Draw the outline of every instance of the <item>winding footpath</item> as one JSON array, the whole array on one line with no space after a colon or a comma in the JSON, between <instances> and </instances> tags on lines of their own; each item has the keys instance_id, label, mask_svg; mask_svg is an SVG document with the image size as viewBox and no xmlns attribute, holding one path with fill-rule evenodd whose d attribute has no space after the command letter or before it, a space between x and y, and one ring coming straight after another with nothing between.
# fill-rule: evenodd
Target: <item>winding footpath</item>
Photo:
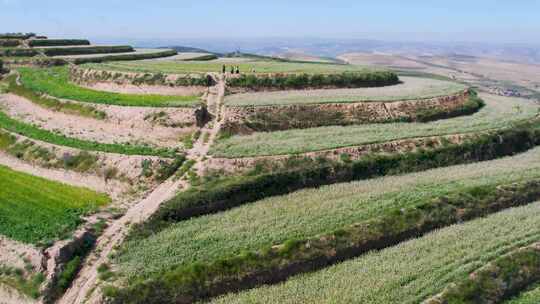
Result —
<instances>
[{"instance_id":1,"label":"winding footpath","mask_svg":"<svg viewBox=\"0 0 540 304\"><path fill-rule=\"evenodd\" d=\"M101 296L96 287L98 276L97 268L102 264L108 262L108 257L115 247L119 246L126 237L131 225L141 223L146 220L159 209L160 205L173 197L179 191L189 188L189 182L182 178L172 177L160 185L144 199L133 206L120 218L114 221L104 232L98 240L94 249L87 258L77 277L71 287L57 303L64 304L101 303ZM204 168L204 161L212 144L215 140L222 125L223 119L221 112L225 91L225 81L222 75L215 75L218 80L217 85L211 88L207 97L207 105L215 105L214 119L201 130L201 135L191 150L187 151L187 159L196 161L195 169L199 172Z\"/></svg>"}]
</instances>

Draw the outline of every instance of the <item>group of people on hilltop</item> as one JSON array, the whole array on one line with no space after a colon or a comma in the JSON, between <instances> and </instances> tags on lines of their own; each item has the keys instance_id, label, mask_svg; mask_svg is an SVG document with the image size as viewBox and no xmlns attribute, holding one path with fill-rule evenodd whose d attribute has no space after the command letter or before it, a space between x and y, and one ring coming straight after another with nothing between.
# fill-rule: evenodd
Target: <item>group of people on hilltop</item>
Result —
<instances>
[{"instance_id":1,"label":"group of people on hilltop","mask_svg":"<svg viewBox=\"0 0 540 304\"><path fill-rule=\"evenodd\" d=\"M230 69L230 73L233 74L240 74L240 70L239 66L231 66ZM222 72L224 75L227 71L227 69L226 65L223 65L222 68Z\"/></svg>"}]
</instances>

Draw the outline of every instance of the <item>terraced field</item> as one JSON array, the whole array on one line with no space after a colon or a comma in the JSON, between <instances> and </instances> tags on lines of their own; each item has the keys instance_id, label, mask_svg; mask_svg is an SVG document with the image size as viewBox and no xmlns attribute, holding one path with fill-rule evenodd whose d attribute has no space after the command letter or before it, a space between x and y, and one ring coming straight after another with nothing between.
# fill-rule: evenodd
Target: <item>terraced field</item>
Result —
<instances>
[{"instance_id":1,"label":"terraced field","mask_svg":"<svg viewBox=\"0 0 540 304\"><path fill-rule=\"evenodd\" d=\"M225 100L225 104L231 106L254 106L277 105L306 104L343 103L381 101L398 101L422 99L451 95L466 90L467 86L453 82L425 78L413 77L400 77L401 84L380 88L337 89L319 90L297 91L261 92L229 95Z\"/></svg>"},{"instance_id":2,"label":"terraced field","mask_svg":"<svg viewBox=\"0 0 540 304\"><path fill-rule=\"evenodd\" d=\"M32 139L46 142L52 144L90 151L96 151L129 155L150 155L166 157L174 157L176 154L175 150L164 148L156 148L147 146L110 143L103 143L92 141L79 139L74 137L70 137L50 131L19 121L8 116L4 112L0 111L0 128Z\"/></svg>"},{"instance_id":3,"label":"terraced field","mask_svg":"<svg viewBox=\"0 0 540 304\"><path fill-rule=\"evenodd\" d=\"M47 94L59 98L91 103L116 105L125 106L168 107L190 107L199 104L199 96L172 96L150 95L123 94L99 91L84 88L71 83L69 79L68 67L58 67L56 68L38 70L34 69L24 68L19 69L21 76L21 82L23 86L36 92Z\"/></svg>"},{"instance_id":4,"label":"terraced field","mask_svg":"<svg viewBox=\"0 0 540 304\"><path fill-rule=\"evenodd\" d=\"M295 154L316 151L384 142L401 139L478 132L509 127L518 122L530 119L538 115L539 106L534 102L523 99L507 98L498 96L480 95L486 103L485 107L473 115L442 120L426 123L408 123L370 124L354 126L335 126L296 130L291 130L272 132L261 132L248 135L238 135L219 140L210 153L217 157L232 158Z\"/></svg>"},{"instance_id":5,"label":"terraced field","mask_svg":"<svg viewBox=\"0 0 540 304\"><path fill-rule=\"evenodd\" d=\"M24 37L19 48L7 52L12 56L41 51L73 54L54 58L38 56L67 66L41 68L36 61L10 66L15 71L0 83L0 162L10 167L0 167L0 233L5 237L0 244L0 267L0 282L19 282L18 290L31 285L31 296L60 304L111 303L273 303L419 303L434 296L504 254L540 241L540 140L539 105L531 100L480 94L483 103L469 86L438 76L404 72L400 74L379 68L327 62L301 62L257 56L212 59L204 54L180 54L170 50L146 50L124 53L131 47L115 47L117 54L97 54L90 48L69 45L90 43L85 40L39 40L36 45L52 47L30 48ZM524 304L537 299L537 279L515 289L522 294L508 303ZM105 190L109 196L36 176L67 182ZM507 274L522 274L509 261ZM240 76L228 73L233 65L240 67ZM26 262L25 253L36 261ZM172 57L154 59L156 54ZM235 172L234 165L245 167Z\"/></svg>"},{"instance_id":6,"label":"terraced field","mask_svg":"<svg viewBox=\"0 0 540 304\"><path fill-rule=\"evenodd\" d=\"M464 278L471 272L493 259L512 250L540 240L540 228L537 223L540 213L540 202L529 206L508 210L484 219L480 219L461 225L453 226L379 252L373 252L354 260L348 261L312 274L298 276L280 285L263 287L250 291L217 299L211 303L349 303L353 302L368 303L418 303L443 289L448 283Z\"/></svg>"},{"instance_id":7,"label":"terraced field","mask_svg":"<svg viewBox=\"0 0 540 304\"><path fill-rule=\"evenodd\" d=\"M82 221L80 217L110 203L110 199L107 195L97 193L88 189L81 188L47 180L23 173L14 171L2 166L0 166L0 215L0 234L15 240L32 244L44 244L67 237Z\"/></svg>"},{"instance_id":8,"label":"terraced field","mask_svg":"<svg viewBox=\"0 0 540 304\"><path fill-rule=\"evenodd\" d=\"M68 61L76 64L91 63L96 63L114 61L148 60L155 59L162 59L169 58L176 55L178 53L176 51L167 49L135 49L131 52L119 53L87 54L79 55L55 56L54 58L60 59L64 59Z\"/></svg>"},{"instance_id":9,"label":"terraced field","mask_svg":"<svg viewBox=\"0 0 540 304\"><path fill-rule=\"evenodd\" d=\"M540 148L514 157L468 165L456 166L401 176L381 178L357 182L327 186L318 189L298 191L288 195L270 198L214 215L205 216L173 224L148 238L135 238L125 244L117 260L121 274L129 278L140 276L146 277L156 273L165 272L175 265L188 265L195 262L205 262L222 259L249 250L256 250L283 243L288 240L301 239L330 232L368 219L391 213L404 208L411 208L423 201L461 191L470 188L501 184L540 177Z\"/></svg>"},{"instance_id":10,"label":"terraced field","mask_svg":"<svg viewBox=\"0 0 540 304\"><path fill-rule=\"evenodd\" d=\"M188 62L168 61L120 62L115 62L99 64L89 64L84 66L94 69L102 70L132 72L159 73L181 74L192 73L222 72L222 65L234 66L238 66L242 73L251 73L254 68L256 73L310 73L314 74L325 73L356 72L371 70L365 67L322 63L294 63L274 61L268 60L264 61L253 59L232 59L225 58L209 61L192 61Z\"/></svg>"}]
</instances>

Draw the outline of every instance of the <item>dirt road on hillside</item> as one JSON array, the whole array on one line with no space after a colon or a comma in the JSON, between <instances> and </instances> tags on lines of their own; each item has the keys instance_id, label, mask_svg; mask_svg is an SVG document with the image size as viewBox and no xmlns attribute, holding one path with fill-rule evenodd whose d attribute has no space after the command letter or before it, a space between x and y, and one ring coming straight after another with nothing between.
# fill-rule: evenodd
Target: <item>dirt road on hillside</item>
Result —
<instances>
[{"instance_id":1,"label":"dirt road on hillside","mask_svg":"<svg viewBox=\"0 0 540 304\"><path fill-rule=\"evenodd\" d=\"M62 304L100 303L101 297L100 293L96 291L96 285L98 282L98 274L97 269L99 265L108 262L108 257L115 247L121 244L129 231L131 225L143 222L159 209L160 205L173 197L179 191L187 189L190 185L187 181L181 178L176 179L173 177L158 186L151 194L128 210L125 215L111 224L97 241L95 248L85 261L83 267L71 287L57 303ZM222 120L221 107L224 98L225 88L225 80L220 76L218 76L218 84L210 89L207 99L207 104L215 103L217 110L214 116L214 120L201 130L201 135L192 149L187 152L187 158L196 161L197 163L195 168L200 172L202 169L201 165L216 137L221 127Z\"/></svg>"}]
</instances>

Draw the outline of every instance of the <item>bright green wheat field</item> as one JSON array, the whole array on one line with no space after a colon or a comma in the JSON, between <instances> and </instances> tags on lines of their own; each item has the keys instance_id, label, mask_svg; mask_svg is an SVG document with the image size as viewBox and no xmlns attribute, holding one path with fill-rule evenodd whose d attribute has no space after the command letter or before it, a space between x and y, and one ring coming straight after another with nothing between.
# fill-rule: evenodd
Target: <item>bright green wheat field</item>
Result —
<instances>
[{"instance_id":1,"label":"bright green wheat field","mask_svg":"<svg viewBox=\"0 0 540 304\"><path fill-rule=\"evenodd\" d=\"M54 97L71 100L92 103L125 106L160 107L185 107L197 105L199 102L199 96L172 96L150 95L123 94L92 90L74 84L69 81L69 75L68 67L57 67L46 69L20 68L21 80L23 86L36 92L40 93L44 93Z\"/></svg>"},{"instance_id":2,"label":"bright green wheat field","mask_svg":"<svg viewBox=\"0 0 540 304\"><path fill-rule=\"evenodd\" d=\"M88 189L71 186L15 171L0 165L0 214L0 234L21 242L33 244L50 242L65 237L81 223L81 216L109 203L111 199L106 195L97 193Z\"/></svg>"}]
</instances>

